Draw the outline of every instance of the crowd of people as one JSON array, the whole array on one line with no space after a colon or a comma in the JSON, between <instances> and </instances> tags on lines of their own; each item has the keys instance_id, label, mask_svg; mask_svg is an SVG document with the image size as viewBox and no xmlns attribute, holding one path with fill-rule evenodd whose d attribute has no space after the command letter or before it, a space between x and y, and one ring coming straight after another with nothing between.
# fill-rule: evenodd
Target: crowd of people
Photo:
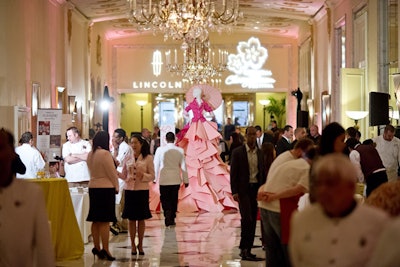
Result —
<instances>
[{"instance_id":1,"label":"crowd of people","mask_svg":"<svg viewBox=\"0 0 400 267\"><path fill-rule=\"evenodd\" d=\"M387 251L385 245L392 236L398 241L399 223L400 205L398 172L400 160L400 140L395 136L395 129L391 124L385 127L382 134L373 139L361 140L361 134L353 127L345 129L338 123L334 122L325 126L320 135L318 125L313 125L308 129L301 127L295 129L289 124L279 130L275 123L266 131L257 125L247 127L245 134L228 118L221 135L215 122L206 120L204 113L215 109L205 101L200 88L194 88L192 101L185 112L192 110L194 115L190 123L179 136L174 132L165 133L166 145L160 147L160 129L155 126L153 135L147 128L140 133L133 133L129 139L124 129L115 129L111 138L108 132L99 130L90 141L82 139L76 126L66 130L67 141L62 148L63 174L71 187L88 187L90 203L87 221L92 221L93 255L101 259L115 260L109 249L109 230L116 234L125 229L131 234L131 255L144 255L143 244L146 226L145 221L152 217L151 200L157 197L164 213L165 227L175 227L176 212L189 211L222 211L226 209L237 209L241 214L240 257L246 261L266 261L266 266L391 266L400 265L399 259L394 248ZM13 148L12 135L4 130L0 130L0 156L3 173L0 186L6 192L16 190L28 190L27 186L14 178L33 178L45 163L41 154L33 145L33 135L29 132L22 134L19 147ZM266 259L260 258L252 253L258 214L261 219L261 237ZM49 233L39 227L28 235L41 251L46 247ZM29 188L30 192L17 201L24 203L31 195L37 199L37 206L31 207L39 213L44 213L43 199L37 196L37 191ZM202 207L197 202L196 191L203 192ZM357 184L364 184L364 191L356 198ZM42 244L36 237L39 233L46 239ZM53 173L59 174L58 165L53 165ZM52 260L43 258L43 267ZM383 257L386 265L372 265L381 262ZM222 159L221 142L225 144ZM16 259L10 257L6 260L14 263ZM32 215L35 221L40 216Z\"/></svg>"},{"instance_id":2,"label":"crowd of people","mask_svg":"<svg viewBox=\"0 0 400 267\"><path fill-rule=\"evenodd\" d=\"M396 130L391 124L385 127L382 134L373 139L368 139L361 143L359 132L353 126L345 130L339 123L333 122L324 127L320 135L316 125L312 125L310 129L300 128L293 129L289 124L284 127L282 137L275 143L273 138L264 143L269 131L262 133L259 126L246 128L246 141L232 151L231 164L231 180L232 192L239 203L242 218L241 229L240 255L243 260L261 260L249 251L253 245L254 235L249 239L249 231L255 229L252 225L255 219L254 208L249 204L257 200L260 211L262 239L266 254L266 266L398 266L400 262L397 255L389 250L387 254L391 259L385 259L385 265L381 265L379 257L385 257L385 245L381 239L388 240L387 233L383 234L385 227L390 225L390 233L400 230L396 221L392 222L389 216L396 217L400 216L400 207L398 171L400 162L400 140L394 136ZM364 192L358 192L357 185L363 184ZM259 161L263 162L263 168L257 168ZM254 156L261 152L265 159ZM260 176L264 179L254 179ZM259 191L255 196L254 190Z\"/></svg>"}]
</instances>

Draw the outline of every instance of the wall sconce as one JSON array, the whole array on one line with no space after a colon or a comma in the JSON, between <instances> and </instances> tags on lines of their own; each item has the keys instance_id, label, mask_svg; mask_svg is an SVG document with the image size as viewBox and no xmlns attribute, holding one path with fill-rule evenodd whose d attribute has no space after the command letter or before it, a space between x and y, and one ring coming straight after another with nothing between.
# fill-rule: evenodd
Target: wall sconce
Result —
<instances>
[{"instance_id":1,"label":"wall sconce","mask_svg":"<svg viewBox=\"0 0 400 267\"><path fill-rule=\"evenodd\" d=\"M314 107L314 103L313 99L307 99L307 106L309 114L309 118L311 122L312 126L314 123L314 111L315 113Z\"/></svg>"},{"instance_id":2,"label":"wall sconce","mask_svg":"<svg viewBox=\"0 0 400 267\"><path fill-rule=\"evenodd\" d=\"M68 96L68 111L70 115L71 113L72 117L71 121L74 122L75 122L76 108L76 100L75 102L76 96Z\"/></svg>"},{"instance_id":3,"label":"wall sconce","mask_svg":"<svg viewBox=\"0 0 400 267\"><path fill-rule=\"evenodd\" d=\"M259 99L259 102L262 106L263 104L263 131L265 131L265 120L266 116L267 106L268 105L270 104L270 100L265 99L261 99L260 101Z\"/></svg>"},{"instance_id":4,"label":"wall sconce","mask_svg":"<svg viewBox=\"0 0 400 267\"><path fill-rule=\"evenodd\" d=\"M102 118L103 126L103 130L107 132L108 132L109 120L109 108L112 102L114 102L114 98L109 95L108 85L105 85L103 93L103 98L101 103L101 107L103 111Z\"/></svg>"},{"instance_id":5,"label":"wall sconce","mask_svg":"<svg viewBox=\"0 0 400 267\"><path fill-rule=\"evenodd\" d=\"M321 113L322 117L322 128L323 128L330 123L331 115L332 112L331 107L331 97L326 91L322 93L322 99L321 97L322 103L322 108Z\"/></svg>"},{"instance_id":6,"label":"wall sconce","mask_svg":"<svg viewBox=\"0 0 400 267\"><path fill-rule=\"evenodd\" d=\"M368 114L370 112L366 111L346 111L346 115L351 119L354 120L355 124L354 128L359 129L358 122L358 120L365 118Z\"/></svg>"},{"instance_id":7,"label":"wall sconce","mask_svg":"<svg viewBox=\"0 0 400 267\"><path fill-rule=\"evenodd\" d=\"M71 115L72 114L77 111L75 109L76 107L75 101L76 97L76 96L68 96L68 111Z\"/></svg>"},{"instance_id":8,"label":"wall sconce","mask_svg":"<svg viewBox=\"0 0 400 267\"><path fill-rule=\"evenodd\" d=\"M143 128L143 108L147 103L147 101L145 100L138 100L136 101L137 105L141 106L140 107L141 115L141 131Z\"/></svg>"},{"instance_id":9,"label":"wall sconce","mask_svg":"<svg viewBox=\"0 0 400 267\"><path fill-rule=\"evenodd\" d=\"M40 83L36 82L32 82L32 99L31 106L32 116L37 116L38 109L40 108Z\"/></svg>"},{"instance_id":10,"label":"wall sconce","mask_svg":"<svg viewBox=\"0 0 400 267\"><path fill-rule=\"evenodd\" d=\"M59 86L56 87L57 97L56 101L57 105L57 108L62 109L63 107L64 98L63 95L65 94L63 94L65 90L65 87Z\"/></svg>"}]
</instances>

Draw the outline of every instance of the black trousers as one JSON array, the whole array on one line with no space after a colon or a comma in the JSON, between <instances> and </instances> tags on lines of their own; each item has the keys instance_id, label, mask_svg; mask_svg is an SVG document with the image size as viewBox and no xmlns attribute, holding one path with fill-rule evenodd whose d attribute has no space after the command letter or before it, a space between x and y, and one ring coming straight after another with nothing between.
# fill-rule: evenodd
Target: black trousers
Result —
<instances>
[{"instance_id":1,"label":"black trousers","mask_svg":"<svg viewBox=\"0 0 400 267\"><path fill-rule=\"evenodd\" d=\"M242 194L239 193L239 207L241 218L241 238L239 246L240 249L246 249L250 250L253 246L255 235L256 226L257 220L258 206L257 202L258 184L249 184L247 192L248 193Z\"/></svg>"},{"instance_id":2,"label":"black trousers","mask_svg":"<svg viewBox=\"0 0 400 267\"><path fill-rule=\"evenodd\" d=\"M175 224L175 220L176 216L178 201L178 194L180 186L181 185L160 185L160 198L165 219L165 224L166 226L173 225Z\"/></svg>"},{"instance_id":3,"label":"black trousers","mask_svg":"<svg viewBox=\"0 0 400 267\"><path fill-rule=\"evenodd\" d=\"M381 171L379 172L373 173L370 175L366 177L366 196L368 197L371 193L371 192L382 184L389 181L388 180L388 179L386 171Z\"/></svg>"}]
</instances>

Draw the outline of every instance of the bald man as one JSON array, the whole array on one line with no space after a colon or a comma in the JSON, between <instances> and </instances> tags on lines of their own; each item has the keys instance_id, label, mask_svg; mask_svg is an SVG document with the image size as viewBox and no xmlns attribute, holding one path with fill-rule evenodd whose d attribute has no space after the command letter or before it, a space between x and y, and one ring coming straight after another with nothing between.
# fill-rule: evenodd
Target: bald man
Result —
<instances>
[{"instance_id":1,"label":"bald man","mask_svg":"<svg viewBox=\"0 0 400 267\"><path fill-rule=\"evenodd\" d=\"M291 258L291 262L294 267L319 266L365 266L382 232L389 220L388 215L379 209L360 204L354 198L356 187L357 173L349 158L339 153L333 153L322 157L312 166L311 176L315 183L315 196L317 202L307 207L302 211L294 214L291 221L291 234L289 244L289 250Z\"/></svg>"}]
</instances>

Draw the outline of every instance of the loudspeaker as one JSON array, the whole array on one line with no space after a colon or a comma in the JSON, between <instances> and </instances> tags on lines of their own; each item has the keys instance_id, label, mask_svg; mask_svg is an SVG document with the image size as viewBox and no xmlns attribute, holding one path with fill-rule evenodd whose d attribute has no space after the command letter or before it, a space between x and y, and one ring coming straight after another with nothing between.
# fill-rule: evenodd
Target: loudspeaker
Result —
<instances>
[{"instance_id":1,"label":"loudspeaker","mask_svg":"<svg viewBox=\"0 0 400 267\"><path fill-rule=\"evenodd\" d=\"M298 110L297 113L297 127L303 127L308 128L309 122L309 115L308 111L302 111Z\"/></svg>"},{"instance_id":2,"label":"loudspeaker","mask_svg":"<svg viewBox=\"0 0 400 267\"><path fill-rule=\"evenodd\" d=\"M370 99L369 104L369 112L370 126L382 125L386 125L389 124L389 103L390 95L386 93L378 92L370 92L369 95Z\"/></svg>"},{"instance_id":3,"label":"loudspeaker","mask_svg":"<svg viewBox=\"0 0 400 267\"><path fill-rule=\"evenodd\" d=\"M395 129L395 137L400 138L400 126L397 126Z\"/></svg>"}]
</instances>

